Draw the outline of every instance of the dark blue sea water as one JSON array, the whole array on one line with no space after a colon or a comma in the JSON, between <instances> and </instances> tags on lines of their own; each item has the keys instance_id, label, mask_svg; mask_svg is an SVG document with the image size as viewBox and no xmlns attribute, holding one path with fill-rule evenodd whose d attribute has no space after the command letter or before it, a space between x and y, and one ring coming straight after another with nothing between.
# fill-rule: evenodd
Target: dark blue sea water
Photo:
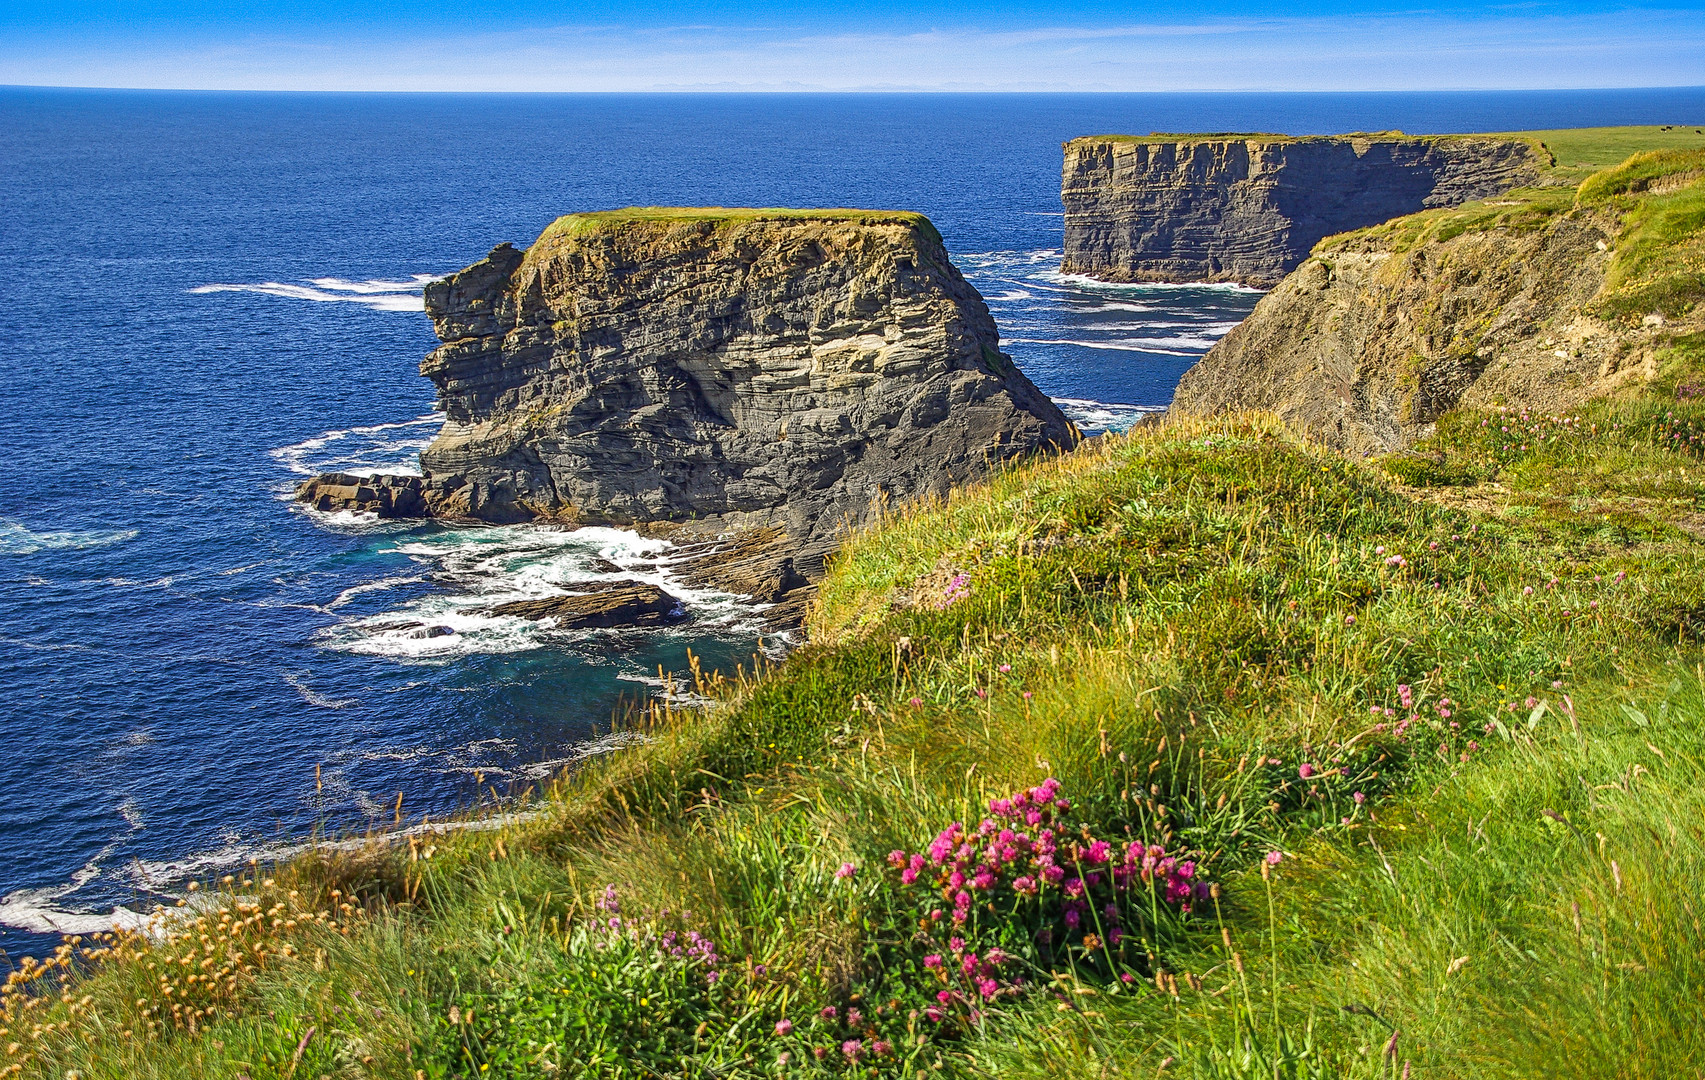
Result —
<instances>
[{"instance_id":1,"label":"dark blue sea water","mask_svg":"<svg viewBox=\"0 0 1705 1080\"><path fill-rule=\"evenodd\" d=\"M1116 425L1167 402L1180 372L1253 306L1255 294L1228 289L1102 286L1060 277L1059 143L1075 135L1112 131L1259 130L1297 133L1400 128L1412 133L1705 120L1705 91L1506 94L1031 96L466 96L159 93L0 89L0 436L7 458L0 494L0 923L0 946L16 954L43 948L55 927L86 930L171 897L182 880L273 851L316 828L356 831L376 822L441 813L537 780L576 756L622 704L655 692L657 672L683 670L687 648L728 667L760 645L748 611L727 598L699 597L706 617L689 629L648 634L555 634L479 614L493 600L541 593L594 574L597 556L667 581L656 547L619 532L381 526L309 516L285 501L293 480L321 468L408 467L437 424L417 362L433 343L418 283L473 261L500 240L526 244L559 213L632 204L817 205L904 208L927 212L991 307L1020 366L1085 422ZM455 637L416 642L384 627L419 617L458 626Z\"/></svg>"}]
</instances>

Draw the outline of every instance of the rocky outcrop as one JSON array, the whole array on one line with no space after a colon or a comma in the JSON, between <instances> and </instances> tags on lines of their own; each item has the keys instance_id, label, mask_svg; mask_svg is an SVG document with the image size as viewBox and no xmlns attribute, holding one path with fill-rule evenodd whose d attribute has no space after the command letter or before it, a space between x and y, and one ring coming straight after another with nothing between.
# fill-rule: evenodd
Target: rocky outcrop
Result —
<instances>
[{"instance_id":1,"label":"rocky outcrop","mask_svg":"<svg viewBox=\"0 0 1705 1080\"><path fill-rule=\"evenodd\" d=\"M317 508L362 510L384 516L429 516L633 526L691 541L730 532L765 530L768 566L757 571L752 551L705 570L710 579L760 581L764 595L781 598L813 575L841 530L866 523L888 506L944 492L1008 458L1075 443L1077 431L1000 350L998 334L981 298L952 265L933 227L920 215L855 211L650 210L571 215L554 222L525 253L503 244L468 269L426 287L426 306L442 344L421 365L436 385L448 423L422 457L423 477L320 476L301 485L297 497Z\"/></svg>"},{"instance_id":2,"label":"rocky outcrop","mask_svg":"<svg viewBox=\"0 0 1705 1080\"><path fill-rule=\"evenodd\" d=\"M492 606L491 615L518 617L531 620L554 619L558 629L569 629L655 626L682 620L686 615L683 603L657 586L645 583L628 581L615 583L588 593L508 602Z\"/></svg>"},{"instance_id":3,"label":"rocky outcrop","mask_svg":"<svg viewBox=\"0 0 1705 1080\"><path fill-rule=\"evenodd\" d=\"M1657 314L1639 321L1601 319L1594 311L1617 245L1619 224L1615 213L1563 203L1550 209L1511 205L1509 222L1434 221L1418 218L1332 240L1261 300L1251 315L1217 344L1182 379L1172 407L1178 412L1204 414L1251 409L1276 412L1293 426L1333 447L1364 454L1400 450L1433 432L1435 420L1454 407L1523 407L1553 414L1657 375L1657 357L1675 331ZM1474 212L1497 212L1497 202Z\"/></svg>"},{"instance_id":4,"label":"rocky outcrop","mask_svg":"<svg viewBox=\"0 0 1705 1080\"><path fill-rule=\"evenodd\" d=\"M1517 139L1465 136L1409 137L1387 134L1300 138L1276 136L1110 136L1075 139L1065 144L1062 188L1065 216L1063 271L1111 281L1234 282L1269 288L1302 262L1319 239L1429 208L1451 206L1540 182L1550 156L1536 143Z\"/></svg>"}]
</instances>

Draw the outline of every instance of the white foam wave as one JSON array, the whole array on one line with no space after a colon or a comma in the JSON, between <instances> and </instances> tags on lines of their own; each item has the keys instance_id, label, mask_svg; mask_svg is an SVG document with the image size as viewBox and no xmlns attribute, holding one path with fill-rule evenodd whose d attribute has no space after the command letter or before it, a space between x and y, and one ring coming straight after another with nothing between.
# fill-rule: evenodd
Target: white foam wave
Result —
<instances>
[{"instance_id":1,"label":"white foam wave","mask_svg":"<svg viewBox=\"0 0 1705 1080\"><path fill-rule=\"evenodd\" d=\"M148 921L147 916L123 906L116 906L106 913L76 911L58 903L102 876L101 861L120 845L121 840L115 839L107 844L61 885L20 889L0 897L0 924L41 934L90 935L119 928L135 930L144 927ZM140 819L124 814L133 832L141 828Z\"/></svg>"},{"instance_id":2,"label":"white foam wave","mask_svg":"<svg viewBox=\"0 0 1705 1080\"><path fill-rule=\"evenodd\" d=\"M342 472L358 475L372 475L379 472L420 476L419 452L431 443L445 421L444 413L432 412L411 420L328 431L301 442L269 451L270 456L292 473L308 476L329 472Z\"/></svg>"},{"instance_id":3,"label":"white foam wave","mask_svg":"<svg viewBox=\"0 0 1705 1080\"><path fill-rule=\"evenodd\" d=\"M189 291L194 294L230 292L251 293L318 302L347 302L359 304L378 311L401 312L424 312L423 286L443 275L416 274L406 281L393 281L377 279L354 281L333 277L310 278L307 285L271 281L267 282L230 284L218 283L199 286Z\"/></svg>"},{"instance_id":4,"label":"white foam wave","mask_svg":"<svg viewBox=\"0 0 1705 1080\"><path fill-rule=\"evenodd\" d=\"M26 555L48 550L87 549L125 542L139 536L138 530L80 530L34 531L15 521L0 518L0 554Z\"/></svg>"},{"instance_id":5,"label":"white foam wave","mask_svg":"<svg viewBox=\"0 0 1705 1080\"><path fill-rule=\"evenodd\" d=\"M1094 292L1135 293L1192 290L1260 295L1265 290L1233 282L1194 283L1188 282L1148 282L1126 283L1110 282L1079 274L1068 274L1055 271L1039 273L1036 277L1050 282Z\"/></svg>"},{"instance_id":6,"label":"white foam wave","mask_svg":"<svg viewBox=\"0 0 1705 1080\"><path fill-rule=\"evenodd\" d=\"M1129 339L1113 341L1095 341L1075 339L1010 338L1009 343L1052 345L1068 345L1101 350L1153 353L1163 355L1187 357L1196 356L1212 345L1211 341L1199 348L1180 348L1166 347L1180 344L1177 340L1167 340L1163 343L1149 339Z\"/></svg>"},{"instance_id":7,"label":"white foam wave","mask_svg":"<svg viewBox=\"0 0 1705 1080\"><path fill-rule=\"evenodd\" d=\"M336 710L345 708L358 704L358 699L351 698L343 699L334 699L317 691L307 684L300 675L289 672L280 672L284 681L294 688L305 702L316 707Z\"/></svg>"},{"instance_id":8,"label":"white foam wave","mask_svg":"<svg viewBox=\"0 0 1705 1080\"><path fill-rule=\"evenodd\" d=\"M1165 406L1137 405L1099 402L1087 399L1055 398L1055 402L1067 416L1087 434L1092 435L1108 432L1119 432L1127 430L1148 415L1165 411Z\"/></svg>"},{"instance_id":9,"label":"white foam wave","mask_svg":"<svg viewBox=\"0 0 1705 1080\"><path fill-rule=\"evenodd\" d=\"M372 592L383 591L404 585L424 582L426 578L419 576L398 576L350 587L339 593L337 597L324 606L324 610L330 611L346 604L359 595Z\"/></svg>"},{"instance_id":10,"label":"white foam wave","mask_svg":"<svg viewBox=\"0 0 1705 1080\"><path fill-rule=\"evenodd\" d=\"M321 644L339 651L386 657L405 662L441 662L465 655L513 653L620 632L604 630L560 631L553 620L494 615L490 608L505 602L552 597L577 592L576 586L624 580L650 583L681 599L693 615L692 634L756 632L758 609L732 594L687 586L673 569L678 556L672 543L605 526L573 529L523 525L463 528L427 535L401 536L392 549L431 569L430 578L440 587L384 612L349 618L322 632Z\"/></svg>"}]
</instances>

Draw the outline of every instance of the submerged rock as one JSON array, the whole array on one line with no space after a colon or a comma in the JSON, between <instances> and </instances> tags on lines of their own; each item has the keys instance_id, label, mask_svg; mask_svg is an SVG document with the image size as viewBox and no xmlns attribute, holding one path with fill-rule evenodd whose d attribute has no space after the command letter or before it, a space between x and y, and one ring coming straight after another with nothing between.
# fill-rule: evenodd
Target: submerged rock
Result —
<instances>
[{"instance_id":1,"label":"submerged rock","mask_svg":"<svg viewBox=\"0 0 1705 1080\"><path fill-rule=\"evenodd\" d=\"M655 585L636 582L622 582L609 585L589 594L569 595L503 603L489 609L490 614L537 620L549 618L556 620L558 628L566 629L656 626L686 618L683 602Z\"/></svg>"}]
</instances>

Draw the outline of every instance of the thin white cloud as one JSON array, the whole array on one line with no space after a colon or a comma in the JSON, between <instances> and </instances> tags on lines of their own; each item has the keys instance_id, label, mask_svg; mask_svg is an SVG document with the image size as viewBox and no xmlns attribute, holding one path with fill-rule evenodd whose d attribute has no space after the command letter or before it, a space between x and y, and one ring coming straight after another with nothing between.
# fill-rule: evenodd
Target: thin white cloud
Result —
<instances>
[{"instance_id":1,"label":"thin white cloud","mask_svg":"<svg viewBox=\"0 0 1705 1080\"><path fill-rule=\"evenodd\" d=\"M1705 12L1671 10L1532 17L1498 8L1472 19L1411 15L1347 18L1280 18L1201 20L1169 24L826 34L729 25L628 29L606 25L520 28L507 32L409 37L249 37L229 40L43 41L15 35L0 44L0 83L214 89L465 91L633 91L683 89L798 90L986 90L1035 91L1480 89L1692 85L1705 81Z\"/></svg>"}]
</instances>

